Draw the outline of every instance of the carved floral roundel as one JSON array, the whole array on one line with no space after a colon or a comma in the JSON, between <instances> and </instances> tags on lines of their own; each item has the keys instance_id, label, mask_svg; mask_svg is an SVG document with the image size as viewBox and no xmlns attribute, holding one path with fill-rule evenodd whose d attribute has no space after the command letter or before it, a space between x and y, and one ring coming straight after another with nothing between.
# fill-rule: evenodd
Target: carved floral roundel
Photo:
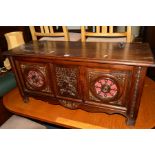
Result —
<instances>
[{"instance_id":1,"label":"carved floral roundel","mask_svg":"<svg viewBox=\"0 0 155 155\"><path fill-rule=\"evenodd\" d=\"M111 101L115 99L118 95L119 91L119 87L116 81L117 80L112 79L114 78L104 77L100 77L102 78L97 78L92 84L92 91L95 96L100 99L106 101L107 99L107 101L111 100Z\"/></svg>"},{"instance_id":2,"label":"carved floral roundel","mask_svg":"<svg viewBox=\"0 0 155 155\"><path fill-rule=\"evenodd\" d=\"M37 70L39 69L32 68L27 70L26 71L26 80L30 86L36 89L42 89L45 85L45 80L44 76L41 71Z\"/></svg>"}]
</instances>

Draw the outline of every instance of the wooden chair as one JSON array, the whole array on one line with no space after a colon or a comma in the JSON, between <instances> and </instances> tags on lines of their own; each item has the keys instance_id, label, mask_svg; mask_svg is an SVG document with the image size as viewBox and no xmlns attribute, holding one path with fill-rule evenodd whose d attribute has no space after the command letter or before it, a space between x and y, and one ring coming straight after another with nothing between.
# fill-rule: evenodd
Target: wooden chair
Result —
<instances>
[{"instance_id":1,"label":"wooden chair","mask_svg":"<svg viewBox=\"0 0 155 155\"><path fill-rule=\"evenodd\" d=\"M6 33L5 36L5 37L7 41L8 49L9 50L16 47L21 45L24 44L25 44L25 42L23 36L23 32L19 31L17 31L15 32Z\"/></svg>"},{"instance_id":2,"label":"wooden chair","mask_svg":"<svg viewBox=\"0 0 155 155\"><path fill-rule=\"evenodd\" d=\"M66 26L62 26L62 31L60 32L56 31L53 26L41 26L37 27L33 26L29 26L32 38L32 40L37 40L39 36L40 37L43 37L40 39L39 40L57 41L80 41L81 37L81 34L79 33L69 33L67 28Z\"/></svg>"},{"instance_id":3,"label":"wooden chair","mask_svg":"<svg viewBox=\"0 0 155 155\"><path fill-rule=\"evenodd\" d=\"M4 34L5 37L7 42L8 48L8 50L12 49L23 44L25 44L25 42L23 36L23 32L19 31L15 31L17 32L11 32ZM10 70L11 68L11 66L8 58L7 57L4 61L4 65L7 70Z\"/></svg>"},{"instance_id":4,"label":"wooden chair","mask_svg":"<svg viewBox=\"0 0 155 155\"><path fill-rule=\"evenodd\" d=\"M119 32L115 31L118 30L112 26L95 26L95 32L90 31L92 32L86 30L86 26L81 26L81 41L83 42L87 41L85 42L97 42L95 41L104 42L131 42L132 38L131 40L131 26L127 26L125 30L125 32Z\"/></svg>"}]
</instances>

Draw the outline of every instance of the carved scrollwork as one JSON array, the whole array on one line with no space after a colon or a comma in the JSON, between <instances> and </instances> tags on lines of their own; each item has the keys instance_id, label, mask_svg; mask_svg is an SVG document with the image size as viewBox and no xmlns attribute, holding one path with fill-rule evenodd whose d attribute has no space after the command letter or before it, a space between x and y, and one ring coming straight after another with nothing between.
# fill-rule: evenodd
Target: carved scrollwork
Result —
<instances>
[{"instance_id":1,"label":"carved scrollwork","mask_svg":"<svg viewBox=\"0 0 155 155\"><path fill-rule=\"evenodd\" d=\"M79 75L78 76L79 72L78 74L78 68L74 68L76 67L72 68L68 67L56 66L56 77L58 88L58 90L61 96L77 97L78 97L77 82Z\"/></svg>"},{"instance_id":2,"label":"carved scrollwork","mask_svg":"<svg viewBox=\"0 0 155 155\"><path fill-rule=\"evenodd\" d=\"M60 100L59 98L59 103L63 106L70 109L78 109L78 108L81 103L72 101L64 100Z\"/></svg>"},{"instance_id":3,"label":"carved scrollwork","mask_svg":"<svg viewBox=\"0 0 155 155\"><path fill-rule=\"evenodd\" d=\"M134 111L137 100L138 95L138 91L139 85L141 78L141 73L143 70L143 68L141 67L137 67L136 70L135 78L134 91L131 103L130 117L132 117L130 118L134 117Z\"/></svg>"},{"instance_id":4,"label":"carved scrollwork","mask_svg":"<svg viewBox=\"0 0 155 155\"><path fill-rule=\"evenodd\" d=\"M93 95L91 91L89 91L89 96L90 100L96 101L99 102L100 100Z\"/></svg>"}]
</instances>

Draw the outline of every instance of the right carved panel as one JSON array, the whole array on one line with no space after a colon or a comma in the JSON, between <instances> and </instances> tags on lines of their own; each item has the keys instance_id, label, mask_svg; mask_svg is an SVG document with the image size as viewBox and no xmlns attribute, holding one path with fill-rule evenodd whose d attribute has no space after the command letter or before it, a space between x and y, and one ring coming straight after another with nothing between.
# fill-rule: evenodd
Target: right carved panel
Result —
<instances>
[{"instance_id":1,"label":"right carved panel","mask_svg":"<svg viewBox=\"0 0 155 155\"><path fill-rule=\"evenodd\" d=\"M88 78L87 87L89 88L87 92L87 100L90 101L96 102L101 104L103 103L105 104L109 104L119 106L125 106L127 102L124 100L128 98L130 88L131 80L130 82L131 76L131 71L119 70L110 70L98 69L100 70L94 69L88 69L87 72L87 80Z\"/></svg>"}]
</instances>

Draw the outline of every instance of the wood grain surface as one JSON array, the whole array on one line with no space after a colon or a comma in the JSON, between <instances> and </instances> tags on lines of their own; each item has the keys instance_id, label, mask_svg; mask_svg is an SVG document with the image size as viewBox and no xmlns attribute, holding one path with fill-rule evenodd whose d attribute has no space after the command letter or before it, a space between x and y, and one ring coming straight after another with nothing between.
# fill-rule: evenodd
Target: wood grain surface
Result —
<instances>
[{"instance_id":1,"label":"wood grain surface","mask_svg":"<svg viewBox=\"0 0 155 155\"><path fill-rule=\"evenodd\" d=\"M61 60L68 61L89 62L96 62L106 64L104 63L117 64L126 65L147 66L155 66L154 58L153 57L149 44L145 43L141 44L142 43L127 43L123 44L119 43L94 42L83 42L85 43L78 42L56 41L35 41L31 42L13 49L2 53L4 54L2 55L8 56L12 56L27 57L27 56L32 59L33 58L46 58L48 60Z\"/></svg>"}]
</instances>

